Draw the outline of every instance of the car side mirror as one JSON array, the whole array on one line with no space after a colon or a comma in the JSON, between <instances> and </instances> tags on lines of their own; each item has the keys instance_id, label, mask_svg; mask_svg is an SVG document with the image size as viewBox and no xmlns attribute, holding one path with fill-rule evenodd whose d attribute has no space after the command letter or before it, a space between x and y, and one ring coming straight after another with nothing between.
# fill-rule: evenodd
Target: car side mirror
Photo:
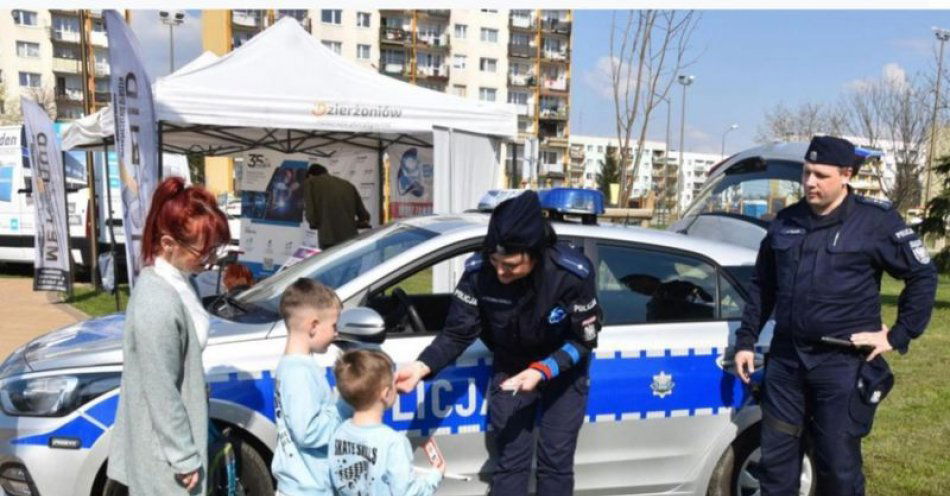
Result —
<instances>
[{"instance_id":1,"label":"car side mirror","mask_svg":"<svg viewBox=\"0 0 950 496\"><path fill-rule=\"evenodd\" d=\"M378 345L384 342L386 335L385 322L381 315L373 309L365 307L356 307L341 311L337 324L338 334L337 343L349 343L359 345Z\"/></svg>"}]
</instances>

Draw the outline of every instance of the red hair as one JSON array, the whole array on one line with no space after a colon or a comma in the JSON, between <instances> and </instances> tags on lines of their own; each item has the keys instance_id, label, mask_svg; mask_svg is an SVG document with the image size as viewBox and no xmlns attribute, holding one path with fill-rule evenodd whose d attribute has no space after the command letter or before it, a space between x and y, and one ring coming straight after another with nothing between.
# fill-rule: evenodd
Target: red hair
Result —
<instances>
[{"instance_id":1,"label":"red hair","mask_svg":"<svg viewBox=\"0 0 950 496\"><path fill-rule=\"evenodd\" d=\"M179 177L169 177L160 183L153 195L142 238L142 257L145 265L151 265L160 252L160 241L162 236L167 235L179 242L194 246L201 242L200 251L202 256L230 241L230 233L226 216L218 207L213 195L201 186L186 187L183 179Z\"/></svg>"},{"instance_id":2,"label":"red hair","mask_svg":"<svg viewBox=\"0 0 950 496\"><path fill-rule=\"evenodd\" d=\"M240 263L232 263L226 267L223 277L223 284L228 291L235 287L240 286L250 286L254 284L253 276L248 267Z\"/></svg>"}]
</instances>

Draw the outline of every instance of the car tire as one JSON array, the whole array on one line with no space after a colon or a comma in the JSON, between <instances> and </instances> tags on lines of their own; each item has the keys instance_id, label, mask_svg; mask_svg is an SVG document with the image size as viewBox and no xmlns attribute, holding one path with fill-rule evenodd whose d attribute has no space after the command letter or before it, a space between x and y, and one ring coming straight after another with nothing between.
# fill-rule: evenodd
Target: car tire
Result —
<instances>
[{"instance_id":1,"label":"car tire","mask_svg":"<svg viewBox=\"0 0 950 496\"><path fill-rule=\"evenodd\" d=\"M707 496L757 496L761 494L758 489L758 480L750 480L750 465L757 463L760 445L761 424L756 424L741 434L724 452L713 471L707 490ZM814 496L817 491L816 474L811 443L806 436L806 453L803 465L802 486L800 496Z\"/></svg>"},{"instance_id":2,"label":"car tire","mask_svg":"<svg viewBox=\"0 0 950 496\"><path fill-rule=\"evenodd\" d=\"M243 496L274 496L275 489L270 469L263 456L250 444L238 438L235 442L235 449L238 453L237 464L238 479Z\"/></svg>"}]
</instances>

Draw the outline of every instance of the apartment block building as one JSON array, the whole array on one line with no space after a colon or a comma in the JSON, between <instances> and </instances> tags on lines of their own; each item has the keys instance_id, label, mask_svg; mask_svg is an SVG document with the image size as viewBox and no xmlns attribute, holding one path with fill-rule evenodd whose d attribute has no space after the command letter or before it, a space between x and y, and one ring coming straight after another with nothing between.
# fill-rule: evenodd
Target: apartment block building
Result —
<instances>
[{"instance_id":1,"label":"apartment block building","mask_svg":"<svg viewBox=\"0 0 950 496\"><path fill-rule=\"evenodd\" d=\"M3 11L0 15L0 32L4 33L5 43L0 44L0 83L3 87L4 97L0 103L0 113L14 119L20 95L26 95L55 111L56 120L72 120L85 114L87 103L91 113L108 104L110 98L108 52L108 44L101 12L96 10L38 9L15 9ZM87 66L83 72L84 59Z\"/></svg>"}]
</instances>

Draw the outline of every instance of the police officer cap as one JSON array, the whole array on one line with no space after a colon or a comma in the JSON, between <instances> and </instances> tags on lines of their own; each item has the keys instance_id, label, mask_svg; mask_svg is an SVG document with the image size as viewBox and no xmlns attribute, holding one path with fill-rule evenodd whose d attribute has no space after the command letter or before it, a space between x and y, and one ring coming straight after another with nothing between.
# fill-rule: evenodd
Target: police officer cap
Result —
<instances>
[{"instance_id":1,"label":"police officer cap","mask_svg":"<svg viewBox=\"0 0 950 496\"><path fill-rule=\"evenodd\" d=\"M540 253L547 243L549 235L546 221L543 217L539 199L537 193L529 190L518 196L500 203L494 209L489 222L488 231L484 241L484 250L486 254L497 253L503 254L523 252Z\"/></svg>"},{"instance_id":2,"label":"police officer cap","mask_svg":"<svg viewBox=\"0 0 950 496\"><path fill-rule=\"evenodd\" d=\"M810 163L852 168L860 165L861 159L855 154L855 147L850 141L840 138L828 136L816 136L812 138L804 159L806 162Z\"/></svg>"}]
</instances>

